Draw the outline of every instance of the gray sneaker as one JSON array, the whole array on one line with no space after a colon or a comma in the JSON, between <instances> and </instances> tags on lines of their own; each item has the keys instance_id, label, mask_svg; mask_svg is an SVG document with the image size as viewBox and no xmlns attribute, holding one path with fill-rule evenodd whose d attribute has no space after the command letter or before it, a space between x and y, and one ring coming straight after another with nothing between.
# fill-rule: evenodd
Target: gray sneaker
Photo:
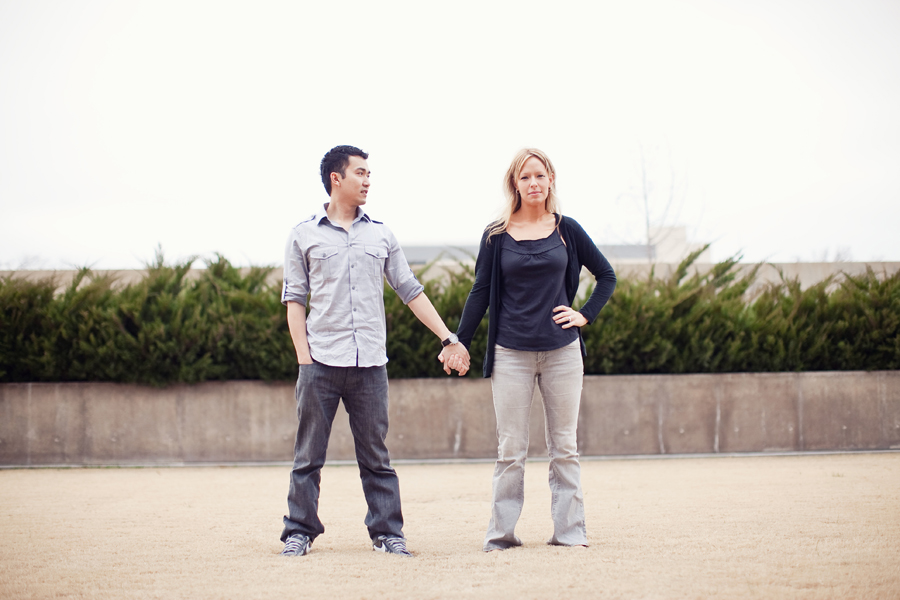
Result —
<instances>
[{"instance_id":1,"label":"gray sneaker","mask_svg":"<svg viewBox=\"0 0 900 600\"><path fill-rule=\"evenodd\" d=\"M285 547L280 554L283 556L304 556L309 552L311 544L312 543L308 536L298 533L288 537L285 543Z\"/></svg>"},{"instance_id":2,"label":"gray sneaker","mask_svg":"<svg viewBox=\"0 0 900 600\"><path fill-rule=\"evenodd\" d=\"M413 555L407 550L406 546L405 539L400 537L393 537L382 535L378 535L373 541L373 551L397 555L405 557L412 557Z\"/></svg>"}]
</instances>

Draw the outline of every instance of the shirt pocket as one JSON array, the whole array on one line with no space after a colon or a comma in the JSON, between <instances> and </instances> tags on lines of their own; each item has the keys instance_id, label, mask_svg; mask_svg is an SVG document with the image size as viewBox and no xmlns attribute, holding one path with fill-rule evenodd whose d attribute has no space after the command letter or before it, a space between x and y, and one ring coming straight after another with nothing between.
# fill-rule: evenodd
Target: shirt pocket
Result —
<instances>
[{"instance_id":1,"label":"shirt pocket","mask_svg":"<svg viewBox=\"0 0 900 600\"><path fill-rule=\"evenodd\" d=\"M371 246L367 245L365 248L365 257L368 264L369 271L373 277L379 280L383 278L385 263L388 256L387 248L379 246Z\"/></svg>"},{"instance_id":2,"label":"shirt pocket","mask_svg":"<svg viewBox=\"0 0 900 600\"><path fill-rule=\"evenodd\" d=\"M337 247L328 247L326 248L318 248L310 251L309 258L310 278L326 281L337 277L339 269L337 264L339 251Z\"/></svg>"}]
</instances>

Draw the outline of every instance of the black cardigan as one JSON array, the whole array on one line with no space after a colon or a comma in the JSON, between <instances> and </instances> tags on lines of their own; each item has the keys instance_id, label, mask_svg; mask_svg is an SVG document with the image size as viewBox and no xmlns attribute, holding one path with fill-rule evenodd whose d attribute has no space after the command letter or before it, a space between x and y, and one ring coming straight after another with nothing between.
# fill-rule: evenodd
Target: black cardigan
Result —
<instances>
[{"instance_id":1,"label":"black cardigan","mask_svg":"<svg viewBox=\"0 0 900 600\"><path fill-rule=\"evenodd\" d=\"M588 300L579 311L587 320L588 324L593 322L614 291L616 284L616 276L610 264L580 225L573 218L556 215L559 229L567 248L568 260L565 277L566 294L570 307L576 296L582 267L587 267L596 279L596 285ZM475 281L465 304L457 334L460 341L469 349L476 329L490 306L498 306L500 295L500 253L494 239L488 242L488 227L482 237L475 267ZM491 319L489 312L488 345L484 360L484 378L490 377L493 364L497 330L497 319ZM586 357L586 350L579 328L579 339L581 343L582 355Z\"/></svg>"}]
</instances>

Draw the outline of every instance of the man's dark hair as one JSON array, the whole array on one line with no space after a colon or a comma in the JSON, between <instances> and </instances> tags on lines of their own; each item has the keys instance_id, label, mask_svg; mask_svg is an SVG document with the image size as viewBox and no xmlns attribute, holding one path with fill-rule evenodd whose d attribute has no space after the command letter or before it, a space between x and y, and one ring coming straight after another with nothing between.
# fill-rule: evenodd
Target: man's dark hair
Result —
<instances>
[{"instance_id":1,"label":"man's dark hair","mask_svg":"<svg viewBox=\"0 0 900 600\"><path fill-rule=\"evenodd\" d=\"M326 153L321 162L320 169L322 181L329 196L331 193L331 185L330 174L334 172L339 173L342 179L346 177L346 169L349 164L349 156L358 156L365 160L368 158L368 154L356 147L347 145L341 145L333 148Z\"/></svg>"}]
</instances>

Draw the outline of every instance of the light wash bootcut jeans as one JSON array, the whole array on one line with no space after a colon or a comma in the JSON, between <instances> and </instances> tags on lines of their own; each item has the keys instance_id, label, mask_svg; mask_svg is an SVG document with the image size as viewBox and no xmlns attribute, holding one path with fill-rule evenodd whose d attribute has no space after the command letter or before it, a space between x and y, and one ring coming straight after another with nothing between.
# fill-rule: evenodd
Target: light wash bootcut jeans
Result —
<instances>
[{"instance_id":1,"label":"light wash bootcut jeans","mask_svg":"<svg viewBox=\"0 0 900 600\"><path fill-rule=\"evenodd\" d=\"M514 531L524 503L524 468L529 442L529 421L535 382L539 385L543 398L546 440L549 452L549 484L551 492L551 510L554 532L548 543L555 545L587 545L583 498L577 448L576 433L583 379L583 365L580 342L576 341L562 348L547 352L514 351L497 345L491 378L498 436L498 455L493 480L493 497L490 522L483 546L484 551L503 549L523 544Z\"/></svg>"}]
</instances>

